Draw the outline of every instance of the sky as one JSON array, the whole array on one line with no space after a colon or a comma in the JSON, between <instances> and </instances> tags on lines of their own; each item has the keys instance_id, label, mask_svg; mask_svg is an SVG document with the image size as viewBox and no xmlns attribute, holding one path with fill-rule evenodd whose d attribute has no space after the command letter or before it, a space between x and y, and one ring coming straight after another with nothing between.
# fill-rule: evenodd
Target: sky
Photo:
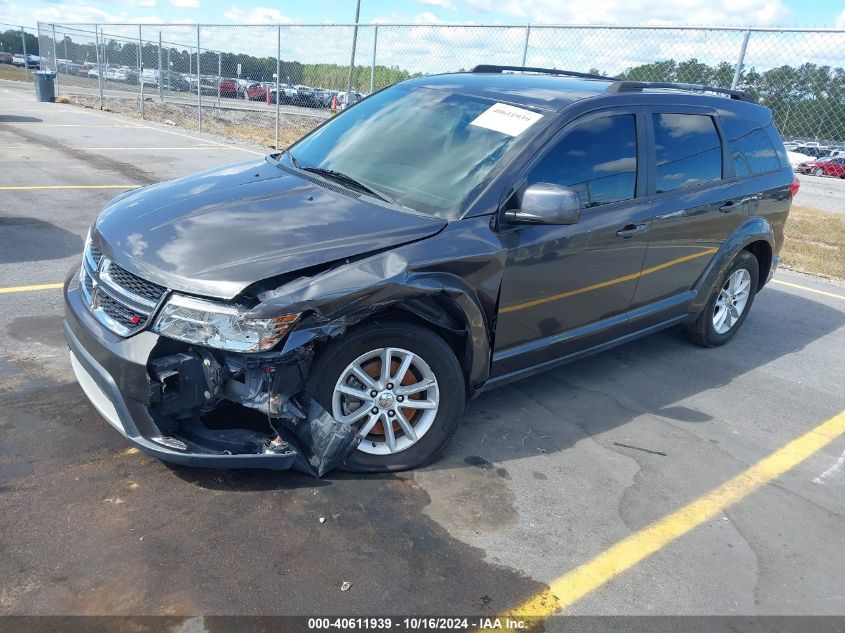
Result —
<instances>
[{"instance_id":1,"label":"sky","mask_svg":"<svg viewBox=\"0 0 845 633\"><path fill-rule=\"evenodd\" d=\"M404 23L427 24L446 22L465 24L574 24L694 24L723 25L845 27L845 0L588 0L412 0L362 0L360 23ZM347 24L354 21L355 0L176 0L0 0L0 22L34 27L38 21L63 23L76 22L222 24L330 23Z\"/></svg>"}]
</instances>

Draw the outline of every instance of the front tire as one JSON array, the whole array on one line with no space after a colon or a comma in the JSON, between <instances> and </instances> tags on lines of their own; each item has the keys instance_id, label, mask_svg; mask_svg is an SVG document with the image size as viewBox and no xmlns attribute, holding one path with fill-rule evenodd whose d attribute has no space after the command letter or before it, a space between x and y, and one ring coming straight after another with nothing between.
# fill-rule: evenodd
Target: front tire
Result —
<instances>
[{"instance_id":1,"label":"front tire","mask_svg":"<svg viewBox=\"0 0 845 633\"><path fill-rule=\"evenodd\" d=\"M459 425L464 411L466 390L463 373L454 353L444 340L431 331L415 325L400 323L379 323L359 327L338 340L330 343L316 356L309 380L309 393L338 420L356 425L364 437L356 450L341 463L341 468L351 472L392 472L415 468L429 463L438 457Z\"/></svg>"},{"instance_id":2,"label":"front tire","mask_svg":"<svg viewBox=\"0 0 845 633\"><path fill-rule=\"evenodd\" d=\"M743 250L737 255L713 292L702 312L695 321L684 328L685 335L692 342L705 347L713 347L725 344L733 337L742 325L750 310L759 284L759 266L756 257L748 251Z\"/></svg>"}]
</instances>

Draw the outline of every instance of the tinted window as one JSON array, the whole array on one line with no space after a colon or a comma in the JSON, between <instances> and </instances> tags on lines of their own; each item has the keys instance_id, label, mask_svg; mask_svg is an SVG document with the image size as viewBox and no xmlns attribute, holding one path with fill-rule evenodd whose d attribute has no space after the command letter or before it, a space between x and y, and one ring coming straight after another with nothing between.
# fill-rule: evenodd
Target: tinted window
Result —
<instances>
[{"instance_id":1,"label":"tinted window","mask_svg":"<svg viewBox=\"0 0 845 633\"><path fill-rule=\"evenodd\" d=\"M656 162L656 191L663 192L693 186L698 184L720 180L722 172L722 160L720 140L711 116L679 114L653 114L655 138Z\"/></svg>"},{"instance_id":2,"label":"tinted window","mask_svg":"<svg viewBox=\"0 0 845 633\"><path fill-rule=\"evenodd\" d=\"M637 161L636 156L637 141L635 116L626 114L601 117L577 124L558 143L532 170L528 177L528 184L546 182L570 187L578 193L582 208L588 208L634 198L635 193Z\"/></svg>"},{"instance_id":3,"label":"tinted window","mask_svg":"<svg viewBox=\"0 0 845 633\"><path fill-rule=\"evenodd\" d=\"M546 114L521 110L538 118L522 132L510 133L474 123L482 114L496 107L496 102L473 96L399 85L378 92L328 122L294 145L290 150L302 167L318 167L341 172L394 199L397 203L423 213L451 219L457 218L463 210L523 146L552 118Z\"/></svg>"},{"instance_id":4,"label":"tinted window","mask_svg":"<svg viewBox=\"0 0 845 633\"><path fill-rule=\"evenodd\" d=\"M752 121L732 116L725 116L722 121L728 141L736 175L739 176L768 171L780 168L780 163L769 134L765 127Z\"/></svg>"}]
</instances>

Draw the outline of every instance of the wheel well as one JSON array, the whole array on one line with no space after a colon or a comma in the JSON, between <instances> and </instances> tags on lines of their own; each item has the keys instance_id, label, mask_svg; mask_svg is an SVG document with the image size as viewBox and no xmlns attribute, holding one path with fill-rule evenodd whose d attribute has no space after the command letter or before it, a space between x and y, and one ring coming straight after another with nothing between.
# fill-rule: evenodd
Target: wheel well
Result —
<instances>
[{"instance_id":1,"label":"wheel well","mask_svg":"<svg viewBox=\"0 0 845 633\"><path fill-rule=\"evenodd\" d=\"M459 324L453 323L454 328L443 324L439 324L425 318L413 311L410 305L399 304L390 306L381 311L369 315L351 327L358 328L377 323L403 323L416 325L425 328L434 332L442 338L452 350L462 369L465 379L468 379L471 362L466 331L458 328Z\"/></svg>"},{"instance_id":2,"label":"wheel well","mask_svg":"<svg viewBox=\"0 0 845 633\"><path fill-rule=\"evenodd\" d=\"M764 240L759 240L749 244L743 249L754 255L757 260L759 272L758 286L757 290L763 287L768 277L772 261L772 249L768 242Z\"/></svg>"}]
</instances>

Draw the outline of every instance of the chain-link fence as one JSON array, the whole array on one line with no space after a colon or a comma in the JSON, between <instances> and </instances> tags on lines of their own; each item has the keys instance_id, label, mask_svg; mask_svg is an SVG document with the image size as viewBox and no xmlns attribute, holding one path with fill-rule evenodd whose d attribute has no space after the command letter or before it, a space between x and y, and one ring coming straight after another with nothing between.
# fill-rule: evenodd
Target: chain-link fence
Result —
<instances>
[{"instance_id":1,"label":"chain-link fence","mask_svg":"<svg viewBox=\"0 0 845 633\"><path fill-rule=\"evenodd\" d=\"M405 25L65 25L40 23L38 28L42 68L58 71L59 90L100 106L276 147L285 146L330 115L334 105L340 109L371 92L410 77L469 69L478 64L533 66L595 72L628 79L697 83L743 89L772 110L779 128L786 139L805 146L845 147L845 29L788 29L684 27Z\"/></svg>"},{"instance_id":2,"label":"chain-link fence","mask_svg":"<svg viewBox=\"0 0 845 633\"><path fill-rule=\"evenodd\" d=\"M31 71L39 68L40 64L38 33L37 29L23 26L0 22L0 78L29 80Z\"/></svg>"}]
</instances>

